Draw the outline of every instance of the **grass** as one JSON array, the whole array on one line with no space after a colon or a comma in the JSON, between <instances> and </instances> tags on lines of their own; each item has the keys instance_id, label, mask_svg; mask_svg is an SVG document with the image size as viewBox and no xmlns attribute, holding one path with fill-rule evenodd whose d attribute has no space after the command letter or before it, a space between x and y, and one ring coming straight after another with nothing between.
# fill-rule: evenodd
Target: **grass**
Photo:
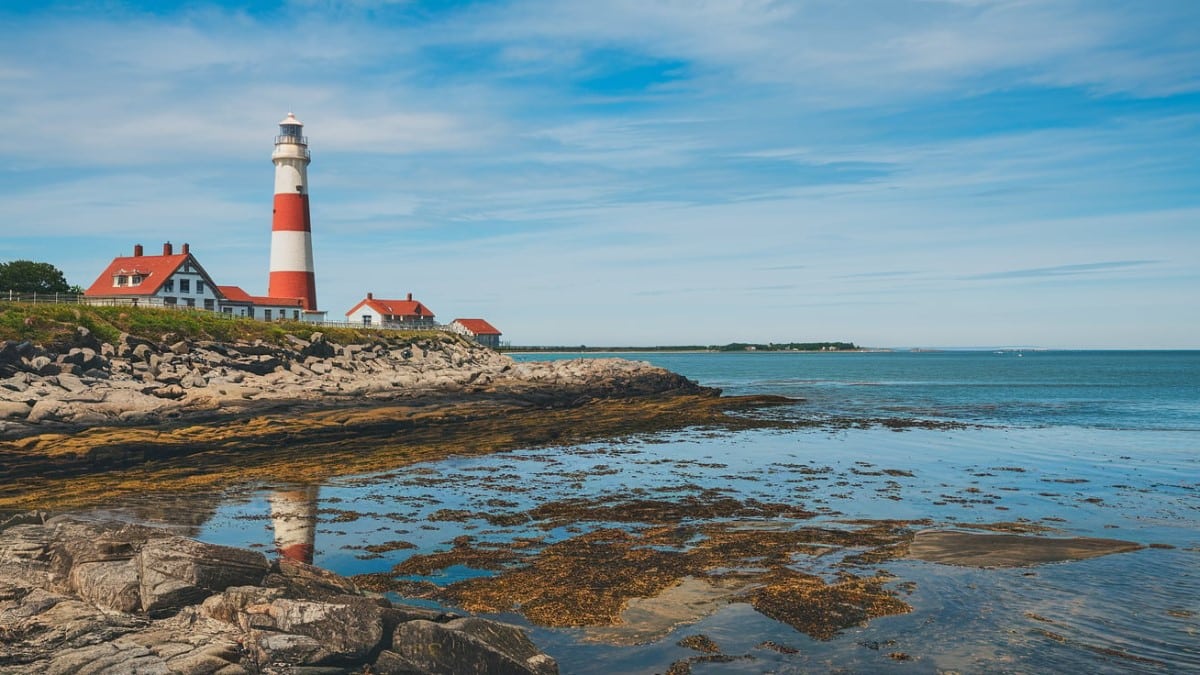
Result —
<instances>
[{"instance_id":1,"label":"grass","mask_svg":"<svg viewBox=\"0 0 1200 675\"><path fill-rule=\"evenodd\" d=\"M164 341L165 335L174 340L209 340L225 342L262 340L274 344L282 344L288 334L306 339L313 332L323 332L330 341L346 344L369 342L385 335L390 338L403 337L453 341L458 337L438 331L388 331L318 326L301 322L266 322L245 318L233 318L202 310L174 310L151 308L96 306L73 304L40 304L0 301L0 340L30 341L50 349L69 347L73 342L78 326L85 327L103 342L116 343L122 332L156 342Z\"/></svg>"}]
</instances>

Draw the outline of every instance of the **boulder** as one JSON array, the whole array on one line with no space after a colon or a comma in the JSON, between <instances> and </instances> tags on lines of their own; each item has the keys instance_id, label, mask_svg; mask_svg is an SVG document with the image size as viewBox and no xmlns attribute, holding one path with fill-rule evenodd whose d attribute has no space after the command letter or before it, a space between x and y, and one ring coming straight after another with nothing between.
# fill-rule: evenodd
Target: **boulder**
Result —
<instances>
[{"instance_id":1,"label":"boulder","mask_svg":"<svg viewBox=\"0 0 1200 675\"><path fill-rule=\"evenodd\" d=\"M392 651L424 672L435 673L489 673L509 675L547 675L559 673L556 662L538 650L521 629L510 625L474 617L469 617L442 624L421 620L410 621L399 625L394 631Z\"/></svg>"},{"instance_id":2,"label":"boulder","mask_svg":"<svg viewBox=\"0 0 1200 675\"><path fill-rule=\"evenodd\" d=\"M320 651L304 656L303 663L334 665L339 664L346 665L362 661L378 648L384 636L383 608L372 599L360 596L343 596L336 601L324 602L281 598L271 602L264 613L255 617L253 628L275 635L281 633L304 637L310 640L289 643L289 648L311 644L320 645Z\"/></svg>"},{"instance_id":3,"label":"boulder","mask_svg":"<svg viewBox=\"0 0 1200 675\"><path fill-rule=\"evenodd\" d=\"M231 586L258 585L271 568L262 553L205 543L179 537L149 541L142 549L138 561L141 581L140 590L143 611L153 616L173 613L186 605L199 603L206 598Z\"/></svg>"}]
</instances>

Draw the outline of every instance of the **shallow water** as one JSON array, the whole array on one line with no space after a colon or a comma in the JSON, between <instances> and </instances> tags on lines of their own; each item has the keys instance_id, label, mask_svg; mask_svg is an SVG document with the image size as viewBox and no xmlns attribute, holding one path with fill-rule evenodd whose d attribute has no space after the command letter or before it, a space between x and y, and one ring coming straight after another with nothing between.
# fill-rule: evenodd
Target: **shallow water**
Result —
<instances>
[{"instance_id":1,"label":"shallow water","mask_svg":"<svg viewBox=\"0 0 1200 675\"><path fill-rule=\"evenodd\" d=\"M542 504L583 497L616 500L638 493L670 501L714 488L737 498L798 505L816 513L812 520L755 522L760 528L832 525L855 519L931 520L931 528L1021 521L1055 528L1047 536L1089 536L1133 541L1147 548L1085 560L1003 569L957 567L904 558L875 565L895 577L887 586L912 607L912 613L880 617L820 641L727 598L692 613L679 609L676 627L645 626L636 643L601 629L530 627L535 643L557 658L564 673L661 673L674 661L699 655L676 642L702 632L735 661L692 664L695 673L824 672L1047 672L1179 672L1200 669L1200 398L1193 390L1200 359L1196 353L1052 353L998 354L669 354L644 357L732 393L779 393L808 399L783 411L787 415L855 414L952 419L988 425L957 430L722 431L686 430L577 446L546 448L417 464L382 474L339 478L308 492L289 486L242 486L170 511L191 518L185 530L206 541L271 550L278 536L312 538L316 563L344 574L385 572L411 556L448 550L458 536L502 543L536 535L550 544L611 523L574 523L543 530L534 523L494 526L480 516L523 511ZM796 555L793 569L832 578L843 552L824 556ZM493 572L455 565L426 578L440 585ZM112 507L127 517L165 519L146 502ZM363 547L397 541L413 546L373 553ZM529 626L521 614L504 612L499 618ZM761 645L767 640L797 651L783 654ZM304 516L317 513L314 531Z\"/></svg>"}]
</instances>

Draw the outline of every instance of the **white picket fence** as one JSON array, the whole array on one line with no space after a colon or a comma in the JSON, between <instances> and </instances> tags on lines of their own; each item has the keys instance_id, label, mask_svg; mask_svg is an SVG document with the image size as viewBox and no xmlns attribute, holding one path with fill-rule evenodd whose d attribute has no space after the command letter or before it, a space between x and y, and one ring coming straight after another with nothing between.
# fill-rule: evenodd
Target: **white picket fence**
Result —
<instances>
[{"instance_id":1,"label":"white picket fence","mask_svg":"<svg viewBox=\"0 0 1200 675\"><path fill-rule=\"evenodd\" d=\"M86 298L82 295L62 293L19 293L11 290L6 292L0 291L0 302L14 302L44 304L83 304L91 306L115 306L138 307L184 311L198 311L207 312L220 318L233 319L238 318L245 319L250 317L242 317L197 307L189 307L185 305L164 303L161 298L140 298L135 302L128 299L96 298ZM304 321L303 323L319 327L348 328L359 329L421 331L422 330L456 332L449 326L441 324L409 325L401 323L374 323L370 324L329 321Z\"/></svg>"}]
</instances>

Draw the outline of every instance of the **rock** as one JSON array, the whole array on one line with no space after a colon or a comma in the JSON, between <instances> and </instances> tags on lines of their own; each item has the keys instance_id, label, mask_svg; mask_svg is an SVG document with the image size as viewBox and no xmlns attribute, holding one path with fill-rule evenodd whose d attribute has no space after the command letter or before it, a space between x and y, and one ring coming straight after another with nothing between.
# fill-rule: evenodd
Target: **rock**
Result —
<instances>
[{"instance_id":1,"label":"rock","mask_svg":"<svg viewBox=\"0 0 1200 675\"><path fill-rule=\"evenodd\" d=\"M152 395L159 398L168 399L178 399L184 396L186 392L180 384L169 384L169 385L157 388L152 391Z\"/></svg>"},{"instance_id":2,"label":"rock","mask_svg":"<svg viewBox=\"0 0 1200 675\"><path fill-rule=\"evenodd\" d=\"M182 340L169 345L169 351L177 355L185 355L191 352L191 346L185 341Z\"/></svg>"},{"instance_id":3,"label":"rock","mask_svg":"<svg viewBox=\"0 0 1200 675\"><path fill-rule=\"evenodd\" d=\"M72 566L68 582L80 597L99 606L119 612L131 613L141 609L140 583L137 563L131 559L121 560L78 563Z\"/></svg>"},{"instance_id":4,"label":"rock","mask_svg":"<svg viewBox=\"0 0 1200 675\"><path fill-rule=\"evenodd\" d=\"M149 362L151 357L155 355L155 352L151 345L147 343L140 343L132 348L131 355L134 358L145 362Z\"/></svg>"},{"instance_id":5,"label":"rock","mask_svg":"<svg viewBox=\"0 0 1200 675\"><path fill-rule=\"evenodd\" d=\"M57 378L58 385L70 392L80 392L89 389L88 385L84 384L79 377L70 374L62 373Z\"/></svg>"},{"instance_id":6,"label":"rock","mask_svg":"<svg viewBox=\"0 0 1200 675\"><path fill-rule=\"evenodd\" d=\"M392 605L387 600L359 595L349 580L311 565L281 561L270 575L262 554L183 539L162 529L57 517L45 521L42 514L30 512L0 522L0 671L7 673L175 673L232 675L236 673L456 673L460 672L557 673L553 660L539 653L518 628L477 618L452 618L432 610ZM257 586L256 577L278 586ZM138 611L135 594L149 612Z\"/></svg>"},{"instance_id":7,"label":"rock","mask_svg":"<svg viewBox=\"0 0 1200 675\"><path fill-rule=\"evenodd\" d=\"M89 349L95 352L101 349L101 341L93 334L91 330L83 326L77 326L74 337L74 343L75 347Z\"/></svg>"},{"instance_id":8,"label":"rock","mask_svg":"<svg viewBox=\"0 0 1200 675\"><path fill-rule=\"evenodd\" d=\"M11 418L27 418L31 408L27 402L17 401L0 401L0 419Z\"/></svg>"},{"instance_id":9,"label":"rock","mask_svg":"<svg viewBox=\"0 0 1200 675\"><path fill-rule=\"evenodd\" d=\"M379 646L384 634L383 609L373 600L359 596L342 596L338 602L329 602L283 599L273 601L262 616L264 620L256 623L255 628L307 637L311 642L320 646L320 657L303 663L349 664L362 661ZM307 644L302 641L296 644Z\"/></svg>"},{"instance_id":10,"label":"rock","mask_svg":"<svg viewBox=\"0 0 1200 675\"><path fill-rule=\"evenodd\" d=\"M62 369L60 365L55 363L52 359L44 355L39 355L27 360L26 369L30 372L43 376L48 376L57 375Z\"/></svg>"},{"instance_id":11,"label":"rock","mask_svg":"<svg viewBox=\"0 0 1200 675\"><path fill-rule=\"evenodd\" d=\"M185 605L198 603L208 596L232 586L258 585L271 568L261 553L203 543L179 537L149 541L141 550L139 560L142 610L153 616L172 613Z\"/></svg>"},{"instance_id":12,"label":"rock","mask_svg":"<svg viewBox=\"0 0 1200 675\"><path fill-rule=\"evenodd\" d=\"M500 673L518 675L546 675L559 673L554 660L538 651L521 630L514 626L472 617L441 624L421 620L409 621L398 626L393 635L393 651L425 672L438 673Z\"/></svg>"}]
</instances>

